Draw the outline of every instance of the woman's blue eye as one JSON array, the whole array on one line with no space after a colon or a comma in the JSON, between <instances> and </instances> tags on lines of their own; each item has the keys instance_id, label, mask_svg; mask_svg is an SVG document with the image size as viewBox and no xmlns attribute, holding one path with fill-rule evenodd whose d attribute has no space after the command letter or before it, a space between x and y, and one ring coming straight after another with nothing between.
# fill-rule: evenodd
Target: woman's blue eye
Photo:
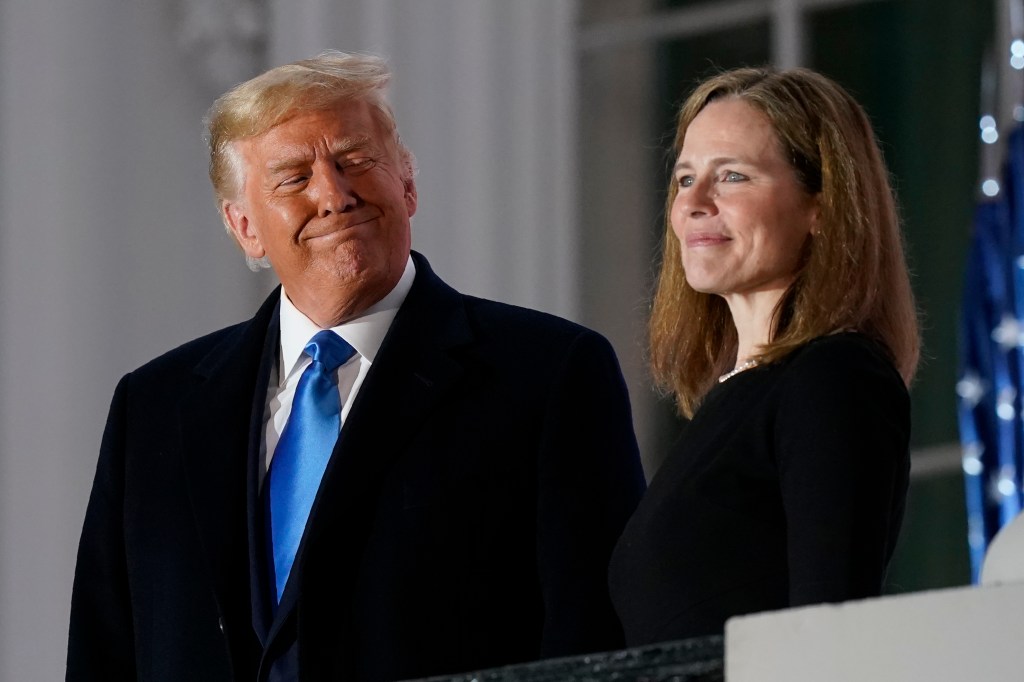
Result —
<instances>
[{"instance_id":1,"label":"woman's blue eye","mask_svg":"<svg viewBox=\"0 0 1024 682\"><path fill-rule=\"evenodd\" d=\"M678 179L678 182L681 187L689 187L693 185L694 181L693 176L683 176Z\"/></svg>"},{"instance_id":2,"label":"woman's blue eye","mask_svg":"<svg viewBox=\"0 0 1024 682\"><path fill-rule=\"evenodd\" d=\"M747 179L747 177L739 173L735 172L727 172L725 176L725 181L730 182L738 182L743 181Z\"/></svg>"}]
</instances>

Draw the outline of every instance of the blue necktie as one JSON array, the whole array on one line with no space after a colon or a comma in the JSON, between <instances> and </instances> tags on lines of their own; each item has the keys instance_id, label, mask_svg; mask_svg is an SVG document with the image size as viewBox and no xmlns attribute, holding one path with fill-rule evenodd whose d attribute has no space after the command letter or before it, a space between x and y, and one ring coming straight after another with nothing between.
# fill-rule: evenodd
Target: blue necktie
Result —
<instances>
[{"instance_id":1,"label":"blue necktie","mask_svg":"<svg viewBox=\"0 0 1024 682\"><path fill-rule=\"evenodd\" d=\"M305 347L305 353L313 359L300 378L293 401L291 412L273 456L268 475L270 528L277 602L281 598L301 540L311 508L340 431L340 404L336 370L355 354L355 350L333 331L325 330L316 334Z\"/></svg>"}]
</instances>

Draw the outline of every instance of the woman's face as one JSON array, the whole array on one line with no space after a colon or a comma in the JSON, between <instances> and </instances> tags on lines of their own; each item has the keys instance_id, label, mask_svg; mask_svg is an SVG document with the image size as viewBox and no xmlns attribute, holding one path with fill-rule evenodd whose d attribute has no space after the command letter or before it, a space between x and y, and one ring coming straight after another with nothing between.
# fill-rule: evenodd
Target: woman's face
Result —
<instances>
[{"instance_id":1,"label":"woman's face","mask_svg":"<svg viewBox=\"0 0 1024 682\"><path fill-rule=\"evenodd\" d=\"M696 290L726 297L771 294L776 300L794 279L804 242L814 230L818 215L817 199L801 186L791 165L784 156L773 126L761 111L737 98L712 101L697 115L688 128L674 171L677 193L670 210L671 227L680 242L683 265L688 284Z\"/></svg>"}]
</instances>

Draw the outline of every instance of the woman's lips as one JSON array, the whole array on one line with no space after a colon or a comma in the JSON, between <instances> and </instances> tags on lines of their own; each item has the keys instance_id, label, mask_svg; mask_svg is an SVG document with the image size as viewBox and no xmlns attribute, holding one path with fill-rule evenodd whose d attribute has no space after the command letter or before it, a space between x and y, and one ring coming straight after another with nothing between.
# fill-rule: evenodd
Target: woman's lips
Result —
<instances>
[{"instance_id":1,"label":"woman's lips","mask_svg":"<svg viewBox=\"0 0 1024 682\"><path fill-rule=\"evenodd\" d=\"M713 232L697 232L686 235L685 241L686 246L690 248L708 246L716 246L731 241L730 238L721 233Z\"/></svg>"}]
</instances>

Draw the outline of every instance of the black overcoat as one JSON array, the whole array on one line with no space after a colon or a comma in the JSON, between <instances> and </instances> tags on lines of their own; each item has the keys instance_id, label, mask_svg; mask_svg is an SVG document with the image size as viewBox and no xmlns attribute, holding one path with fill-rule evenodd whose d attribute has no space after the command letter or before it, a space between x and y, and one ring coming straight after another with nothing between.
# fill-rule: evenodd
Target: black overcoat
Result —
<instances>
[{"instance_id":1,"label":"black overcoat","mask_svg":"<svg viewBox=\"0 0 1024 682\"><path fill-rule=\"evenodd\" d=\"M593 331L548 315L459 294L440 280L416 253L417 274L352 407L323 480L278 617L272 618L265 602L263 528L256 472L268 378L278 347L278 292L273 293L253 319L185 344L123 377L114 393L80 545L73 595L67 678L73 680L265 680L274 661L291 652L303 680L387 680L442 674L546 657L617 648L622 636L607 595L606 572L611 549L644 488L626 391L616 359L607 341Z\"/></svg>"}]
</instances>

